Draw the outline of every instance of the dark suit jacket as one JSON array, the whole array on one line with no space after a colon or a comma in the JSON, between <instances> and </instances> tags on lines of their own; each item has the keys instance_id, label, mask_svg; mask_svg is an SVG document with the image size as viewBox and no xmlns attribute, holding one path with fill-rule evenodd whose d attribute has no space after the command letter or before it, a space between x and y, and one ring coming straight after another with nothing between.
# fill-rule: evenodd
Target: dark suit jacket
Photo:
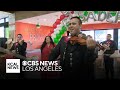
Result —
<instances>
[{"instance_id":1,"label":"dark suit jacket","mask_svg":"<svg viewBox=\"0 0 120 90\"><path fill-rule=\"evenodd\" d=\"M110 50L106 50L104 53L105 54L112 54L116 51L114 50L117 50L117 46L115 41L111 40L107 40L101 43L103 44L107 44L109 41L110 45L109 48L110 46Z\"/></svg>"},{"instance_id":2,"label":"dark suit jacket","mask_svg":"<svg viewBox=\"0 0 120 90\"><path fill-rule=\"evenodd\" d=\"M63 60L63 56L65 51L65 49L67 46L67 42L65 40L66 36L62 37L58 44L56 46L53 50L50 55L49 60L52 61L56 60L59 55L60 55L60 60ZM90 56L88 58L84 57L85 60L86 59L93 59L94 55L98 52L95 52L95 49L91 49L91 50L86 47L86 45L84 46L80 47L85 49L79 51L83 52L83 55L86 56ZM92 56L92 54L93 54L93 55Z\"/></svg>"},{"instance_id":3,"label":"dark suit jacket","mask_svg":"<svg viewBox=\"0 0 120 90\"><path fill-rule=\"evenodd\" d=\"M87 71L90 65L87 64L92 64L93 66L93 62L94 62L96 58L95 57L95 49L91 49L91 50L86 47L88 46L84 45L84 46L79 44L75 44L77 45L73 48L69 47L69 51L71 49L73 52L73 56L74 54L73 59L73 65L72 69L73 73L71 73L75 75L73 75L74 79L76 76L76 78L81 77L83 78L86 74L87 76L87 72L89 71ZM54 49L51 53L49 59L51 61L52 61L56 60L59 55L60 55L60 64L62 67L63 71L68 72L69 72L69 63L70 59L68 55L70 55L66 53L65 60L63 59L65 50L65 48L67 48L70 43L68 42L70 41L66 42L65 43L65 38L67 37L62 37L61 39ZM68 73L67 75L69 75ZM81 75L83 76L80 76Z\"/></svg>"},{"instance_id":4,"label":"dark suit jacket","mask_svg":"<svg viewBox=\"0 0 120 90\"><path fill-rule=\"evenodd\" d=\"M16 50L17 53L17 47L18 49L18 54L19 54L26 57L26 53L27 43L25 42L24 41L22 45L18 44L16 47L16 43L18 42L14 43L10 50L10 51L15 50Z\"/></svg>"}]
</instances>

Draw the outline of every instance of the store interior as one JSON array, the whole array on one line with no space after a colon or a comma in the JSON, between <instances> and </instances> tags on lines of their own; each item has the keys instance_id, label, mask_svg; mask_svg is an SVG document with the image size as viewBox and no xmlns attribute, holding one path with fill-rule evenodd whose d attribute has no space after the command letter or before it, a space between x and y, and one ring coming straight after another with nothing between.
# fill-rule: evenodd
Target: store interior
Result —
<instances>
[{"instance_id":1,"label":"store interior","mask_svg":"<svg viewBox=\"0 0 120 90\"><path fill-rule=\"evenodd\" d=\"M46 12L38 11L26 11L28 12L22 11L17 11L9 12L11 11L3 12L5 11L0 11L0 47L6 48L6 49L10 47L7 44L6 46L4 45L7 41L12 40L14 43L16 40L16 35L20 33L21 35L22 33L25 42L27 42L27 55L26 53L27 58L32 58L40 61L41 59L41 52L40 48L43 42L45 37L48 35L52 37L53 40L57 45L60 40L62 36L67 36L67 26L68 22L72 16L78 16L82 19L83 23L81 32L85 33L87 35L91 35L95 41L97 41L101 42L106 40L106 36L107 34L111 34L112 36L112 40L114 40L116 42L118 49L116 52L119 56L120 44L120 17L119 19L120 14L119 11L114 12L102 11L104 12L94 11L50 11ZM105 77L104 73L104 69L103 56L101 55L99 55L95 62L95 71L96 79L102 79ZM115 69L115 77L116 79L120 79L120 56L116 58L115 59L114 67ZM36 74L32 76L31 77L26 74L26 78L35 78L34 76L39 79L39 73L37 76ZM3 64L4 60L3 61L4 57L1 53L0 58L0 64ZM3 72L5 67L6 66L2 65L0 70ZM34 12L33 14L29 15L25 13L29 12L28 13ZM64 31L63 29L64 25L66 29ZM59 33L62 32L62 34ZM109 15L111 16L106 16Z\"/></svg>"}]
</instances>

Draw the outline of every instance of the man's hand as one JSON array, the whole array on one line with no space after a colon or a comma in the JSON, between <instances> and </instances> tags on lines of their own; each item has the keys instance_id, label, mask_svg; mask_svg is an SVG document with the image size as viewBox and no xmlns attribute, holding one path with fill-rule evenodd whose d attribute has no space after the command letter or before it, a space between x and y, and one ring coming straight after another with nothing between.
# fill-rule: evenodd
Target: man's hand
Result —
<instances>
[{"instance_id":1,"label":"man's hand","mask_svg":"<svg viewBox=\"0 0 120 90\"><path fill-rule=\"evenodd\" d=\"M103 47L107 50L110 50L110 47L108 45L104 44L103 43Z\"/></svg>"},{"instance_id":2,"label":"man's hand","mask_svg":"<svg viewBox=\"0 0 120 90\"><path fill-rule=\"evenodd\" d=\"M12 53L16 53L16 51L14 50L12 50Z\"/></svg>"},{"instance_id":3,"label":"man's hand","mask_svg":"<svg viewBox=\"0 0 120 90\"><path fill-rule=\"evenodd\" d=\"M89 38L86 40L87 48L92 49L94 49L96 47L96 43L95 40L91 39L93 38Z\"/></svg>"}]
</instances>

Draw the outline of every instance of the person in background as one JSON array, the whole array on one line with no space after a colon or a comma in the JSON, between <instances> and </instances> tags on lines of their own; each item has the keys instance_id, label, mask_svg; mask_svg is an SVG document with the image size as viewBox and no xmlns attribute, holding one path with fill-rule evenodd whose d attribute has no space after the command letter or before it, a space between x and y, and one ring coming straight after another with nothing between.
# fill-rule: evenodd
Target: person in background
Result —
<instances>
[{"instance_id":1,"label":"person in background","mask_svg":"<svg viewBox=\"0 0 120 90\"><path fill-rule=\"evenodd\" d=\"M111 56L110 55L114 53L115 51L116 49L117 51L117 46L115 41L111 40L112 37L111 34L107 34L106 40L102 42L102 46L105 48L104 53L104 61L105 69L106 79L113 79L114 77L114 59L109 57ZM110 76L109 77L109 75L110 75Z\"/></svg>"},{"instance_id":2,"label":"person in background","mask_svg":"<svg viewBox=\"0 0 120 90\"><path fill-rule=\"evenodd\" d=\"M98 59L98 53L99 49L96 45L94 52L94 55L92 59L91 57L91 61L93 62L89 62L88 65L88 73L89 77L93 79L94 81L95 77L95 69L94 65L96 60L97 57ZM85 36L88 38L86 39L92 39L94 38L90 35Z\"/></svg>"},{"instance_id":3,"label":"person in background","mask_svg":"<svg viewBox=\"0 0 120 90\"><path fill-rule=\"evenodd\" d=\"M22 79L24 78L24 74L22 70L22 60L23 62L25 57L26 59L26 54L27 44L24 40L22 34L17 34L17 42L13 43L13 45L10 50L11 51L13 51L11 52L17 54L21 55L21 57L15 56L14 57L14 58L19 59L20 59L20 74L19 78ZM23 59L23 57L24 57L24 58Z\"/></svg>"},{"instance_id":4,"label":"person in background","mask_svg":"<svg viewBox=\"0 0 120 90\"><path fill-rule=\"evenodd\" d=\"M43 43L42 42L41 49L41 61L48 61L49 56L52 50L54 49L55 45L51 37L52 36L46 36ZM54 78L56 74L54 73L56 72L52 72L42 71L41 74L41 78L44 79L49 79Z\"/></svg>"},{"instance_id":5,"label":"person in background","mask_svg":"<svg viewBox=\"0 0 120 90\"><path fill-rule=\"evenodd\" d=\"M10 50L11 51L14 53L16 53L21 55L25 57L26 57L26 54L27 44L23 39L23 38L22 34L17 34L17 42L14 43ZM17 57L16 56L16 58L17 58Z\"/></svg>"},{"instance_id":6,"label":"person in background","mask_svg":"<svg viewBox=\"0 0 120 90\"><path fill-rule=\"evenodd\" d=\"M52 36L46 36L44 41L41 46L41 60L44 61L48 61L48 59L52 49L56 46L55 45L51 37Z\"/></svg>"},{"instance_id":7,"label":"person in background","mask_svg":"<svg viewBox=\"0 0 120 90\"><path fill-rule=\"evenodd\" d=\"M12 39L8 39L5 44L7 44L7 49L10 50L13 45L14 41L13 43L13 37Z\"/></svg>"}]
</instances>

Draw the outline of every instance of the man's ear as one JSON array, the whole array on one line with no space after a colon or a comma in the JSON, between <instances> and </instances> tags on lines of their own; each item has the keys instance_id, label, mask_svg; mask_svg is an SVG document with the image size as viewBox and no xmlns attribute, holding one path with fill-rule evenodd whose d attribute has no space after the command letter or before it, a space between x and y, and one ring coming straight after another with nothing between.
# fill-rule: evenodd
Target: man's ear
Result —
<instances>
[{"instance_id":1,"label":"man's ear","mask_svg":"<svg viewBox=\"0 0 120 90\"><path fill-rule=\"evenodd\" d=\"M80 23L80 28L79 28L81 31L82 26Z\"/></svg>"}]
</instances>

